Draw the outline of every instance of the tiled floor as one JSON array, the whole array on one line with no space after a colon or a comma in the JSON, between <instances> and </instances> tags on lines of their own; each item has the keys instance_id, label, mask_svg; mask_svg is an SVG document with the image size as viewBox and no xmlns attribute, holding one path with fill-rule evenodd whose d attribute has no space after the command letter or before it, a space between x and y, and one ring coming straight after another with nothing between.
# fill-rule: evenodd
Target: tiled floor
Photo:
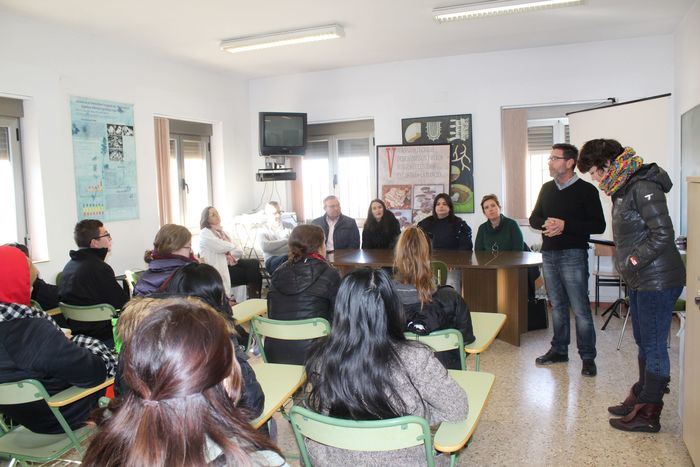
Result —
<instances>
[{"instance_id":1,"label":"tiled floor","mask_svg":"<svg viewBox=\"0 0 700 467\"><path fill-rule=\"evenodd\" d=\"M460 455L459 465L556 466L575 466L590 465L623 466L660 465L667 466L693 466L681 437L678 410L678 338L673 335L670 352L672 373L671 392L666 398L661 420L662 428L659 434L639 434L620 432L609 427L606 407L624 399L631 384L637 377L636 350L629 325L620 351L615 350L622 322L614 318L605 333L599 330L603 321L596 316L598 377L587 378L580 375L581 363L574 346L569 352L570 363L537 368L533 360L548 349L552 328L523 334L521 347L515 347L497 339L481 357L481 369L496 375L493 391L470 446ZM285 454L293 454L287 459L291 465L298 465L298 450L288 423L276 415L278 431L278 444ZM678 331L678 322L674 320L673 332ZM473 359L469 358L466 363L473 369Z\"/></svg>"},{"instance_id":2,"label":"tiled floor","mask_svg":"<svg viewBox=\"0 0 700 467\"><path fill-rule=\"evenodd\" d=\"M659 434L641 434L620 432L609 427L607 407L624 399L631 384L637 377L636 350L631 331L628 325L621 350L615 350L622 322L614 317L606 331L599 331L603 321L596 316L598 377L590 378L580 376L581 362L574 347L570 348L569 363L536 368L534 359L549 349L552 329L529 332L523 335L521 347L514 347L498 339L481 358L481 370L493 373L496 377L490 399L470 445L460 456L459 465L493 465L580 466L584 465L633 466L652 465L693 466L681 437L681 427L678 412L678 338L673 335L670 352L672 370L671 393L667 395L661 421L662 428ZM278 418L279 435L278 442L285 453L298 453L289 424ZM473 369L473 360L468 359L468 366ZM674 321L674 334L678 328L678 322Z\"/></svg>"}]
</instances>

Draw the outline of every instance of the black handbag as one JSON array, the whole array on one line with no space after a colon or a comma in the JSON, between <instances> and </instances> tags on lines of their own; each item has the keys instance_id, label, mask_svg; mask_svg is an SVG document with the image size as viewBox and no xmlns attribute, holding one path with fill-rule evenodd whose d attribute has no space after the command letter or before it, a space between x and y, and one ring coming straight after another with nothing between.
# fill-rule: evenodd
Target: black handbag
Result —
<instances>
[{"instance_id":1,"label":"black handbag","mask_svg":"<svg viewBox=\"0 0 700 467\"><path fill-rule=\"evenodd\" d=\"M547 299L528 299L528 331L543 329L548 328Z\"/></svg>"}]
</instances>

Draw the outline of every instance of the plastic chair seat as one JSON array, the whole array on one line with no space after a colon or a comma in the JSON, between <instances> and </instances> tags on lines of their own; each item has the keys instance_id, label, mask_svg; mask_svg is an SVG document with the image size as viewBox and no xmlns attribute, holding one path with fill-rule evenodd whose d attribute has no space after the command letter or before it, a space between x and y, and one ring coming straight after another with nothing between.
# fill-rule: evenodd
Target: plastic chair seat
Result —
<instances>
[{"instance_id":1,"label":"plastic chair seat","mask_svg":"<svg viewBox=\"0 0 700 467\"><path fill-rule=\"evenodd\" d=\"M0 452L11 452L14 456L38 462L47 462L59 456L73 448L71 441L65 433L61 434L41 434L33 432L23 426L19 426L11 431L0 437ZM94 431L94 428L86 426L73 431L80 442Z\"/></svg>"}]
</instances>

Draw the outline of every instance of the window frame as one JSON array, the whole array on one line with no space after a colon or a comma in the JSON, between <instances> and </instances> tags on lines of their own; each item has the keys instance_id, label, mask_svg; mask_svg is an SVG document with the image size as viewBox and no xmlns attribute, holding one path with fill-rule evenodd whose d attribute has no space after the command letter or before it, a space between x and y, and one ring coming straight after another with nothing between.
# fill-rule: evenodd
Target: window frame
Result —
<instances>
[{"instance_id":1,"label":"window frame","mask_svg":"<svg viewBox=\"0 0 700 467\"><path fill-rule=\"evenodd\" d=\"M185 172L185 164L182 141L184 139L190 139L199 140L204 149L205 155L207 186L207 205L213 205L213 185L211 147L211 137L206 135L200 135L185 133L180 133L170 132L168 136L169 146L175 140L176 159L177 163L178 195L177 201L179 206L178 219L173 218L172 222L189 227L192 227L187 225L187 215L188 209L186 192L188 188L187 181L187 175ZM169 186L169 190L173 188ZM170 179L167 183L170 184ZM177 213L172 212L173 215Z\"/></svg>"},{"instance_id":2,"label":"window frame","mask_svg":"<svg viewBox=\"0 0 700 467\"><path fill-rule=\"evenodd\" d=\"M0 127L8 128L8 153L9 161L12 169L16 228L16 242L28 245L30 239L25 188L24 165L21 146L20 123L20 118L3 115L0 115Z\"/></svg>"},{"instance_id":3,"label":"window frame","mask_svg":"<svg viewBox=\"0 0 700 467\"><path fill-rule=\"evenodd\" d=\"M308 137L308 143L328 142L328 181L329 191L328 195L338 195L337 186L340 162L339 146L339 142L343 140L364 139L368 140L368 162L369 184L369 194L370 200L376 198L376 153L374 135L374 131L357 131L353 132L343 132L327 135L316 135ZM356 219L364 219L364 214L359 217L352 217ZM341 207L343 201L341 198Z\"/></svg>"}]
</instances>

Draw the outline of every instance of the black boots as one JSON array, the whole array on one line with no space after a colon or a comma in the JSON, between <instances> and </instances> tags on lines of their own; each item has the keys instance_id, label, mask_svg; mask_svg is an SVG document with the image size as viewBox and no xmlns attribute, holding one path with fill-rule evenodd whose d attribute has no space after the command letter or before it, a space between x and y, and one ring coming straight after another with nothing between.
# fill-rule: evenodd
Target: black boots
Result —
<instances>
[{"instance_id":1,"label":"black boots","mask_svg":"<svg viewBox=\"0 0 700 467\"><path fill-rule=\"evenodd\" d=\"M654 433L660 431L660 414L663 407L663 403L658 404L646 403L637 403L629 414L621 418L609 420L611 426L619 430L635 432L650 432Z\"/></svg>"},{"instance_id":2,"label":"black boots","mask_svg":"<svg viewBox=\"0 0 700 467\"><path fill-rule=\"evenodd\" d=\"M643 387L645 379L645 361L639 358L638 359L638 364L639 374L638 381L632 387L628 396L623 402L615 406L607 407L610 414L622 417L628 415L633 409L637 402L637 398Z\"/></svg>"},{"instance_id":3,"label":"black boots","mask_svg":"<svg viewBox=\"0 0 700 467\"><path fill-rule=\"evenodd\" d=\"M660 416L663 406L662 398L670 378L662 377L645 371L644 380L644 385L639 393L631 410L624 417L609 420L610 425L614 428L625 431L640 432L658 432L660 429ZM635 398L635 387L633 386L630 395L621 405L609 408L610 413L616 414L610 409L615 409L620 412L627 409L633 403L632 399Z\"/></svg>"},{"instance_id":4,"label":"black boots","mask_svg":"<svg viewBox=\"0 0 700 467\"><path fill-rule=\"evenodd\" d=\"M624 401L617 405L608 407L609 413L613 415L622 417L628 415L634 408L637 402L638 395L641 391L642 387L641 383L638 382L633 385L628 396Z\"/></svg>"},{"instance_id":5,"label":"black boots","mask_svg":"<svg viewBox=\"0 0 700 467\"><path fill-rule=\"evenodd\" d=\"M250 284L251 283L247 284L247 292L248 298L260 298L261 296L261 283L260 285L256 283Z\"/></svg>"}]
</instances>

